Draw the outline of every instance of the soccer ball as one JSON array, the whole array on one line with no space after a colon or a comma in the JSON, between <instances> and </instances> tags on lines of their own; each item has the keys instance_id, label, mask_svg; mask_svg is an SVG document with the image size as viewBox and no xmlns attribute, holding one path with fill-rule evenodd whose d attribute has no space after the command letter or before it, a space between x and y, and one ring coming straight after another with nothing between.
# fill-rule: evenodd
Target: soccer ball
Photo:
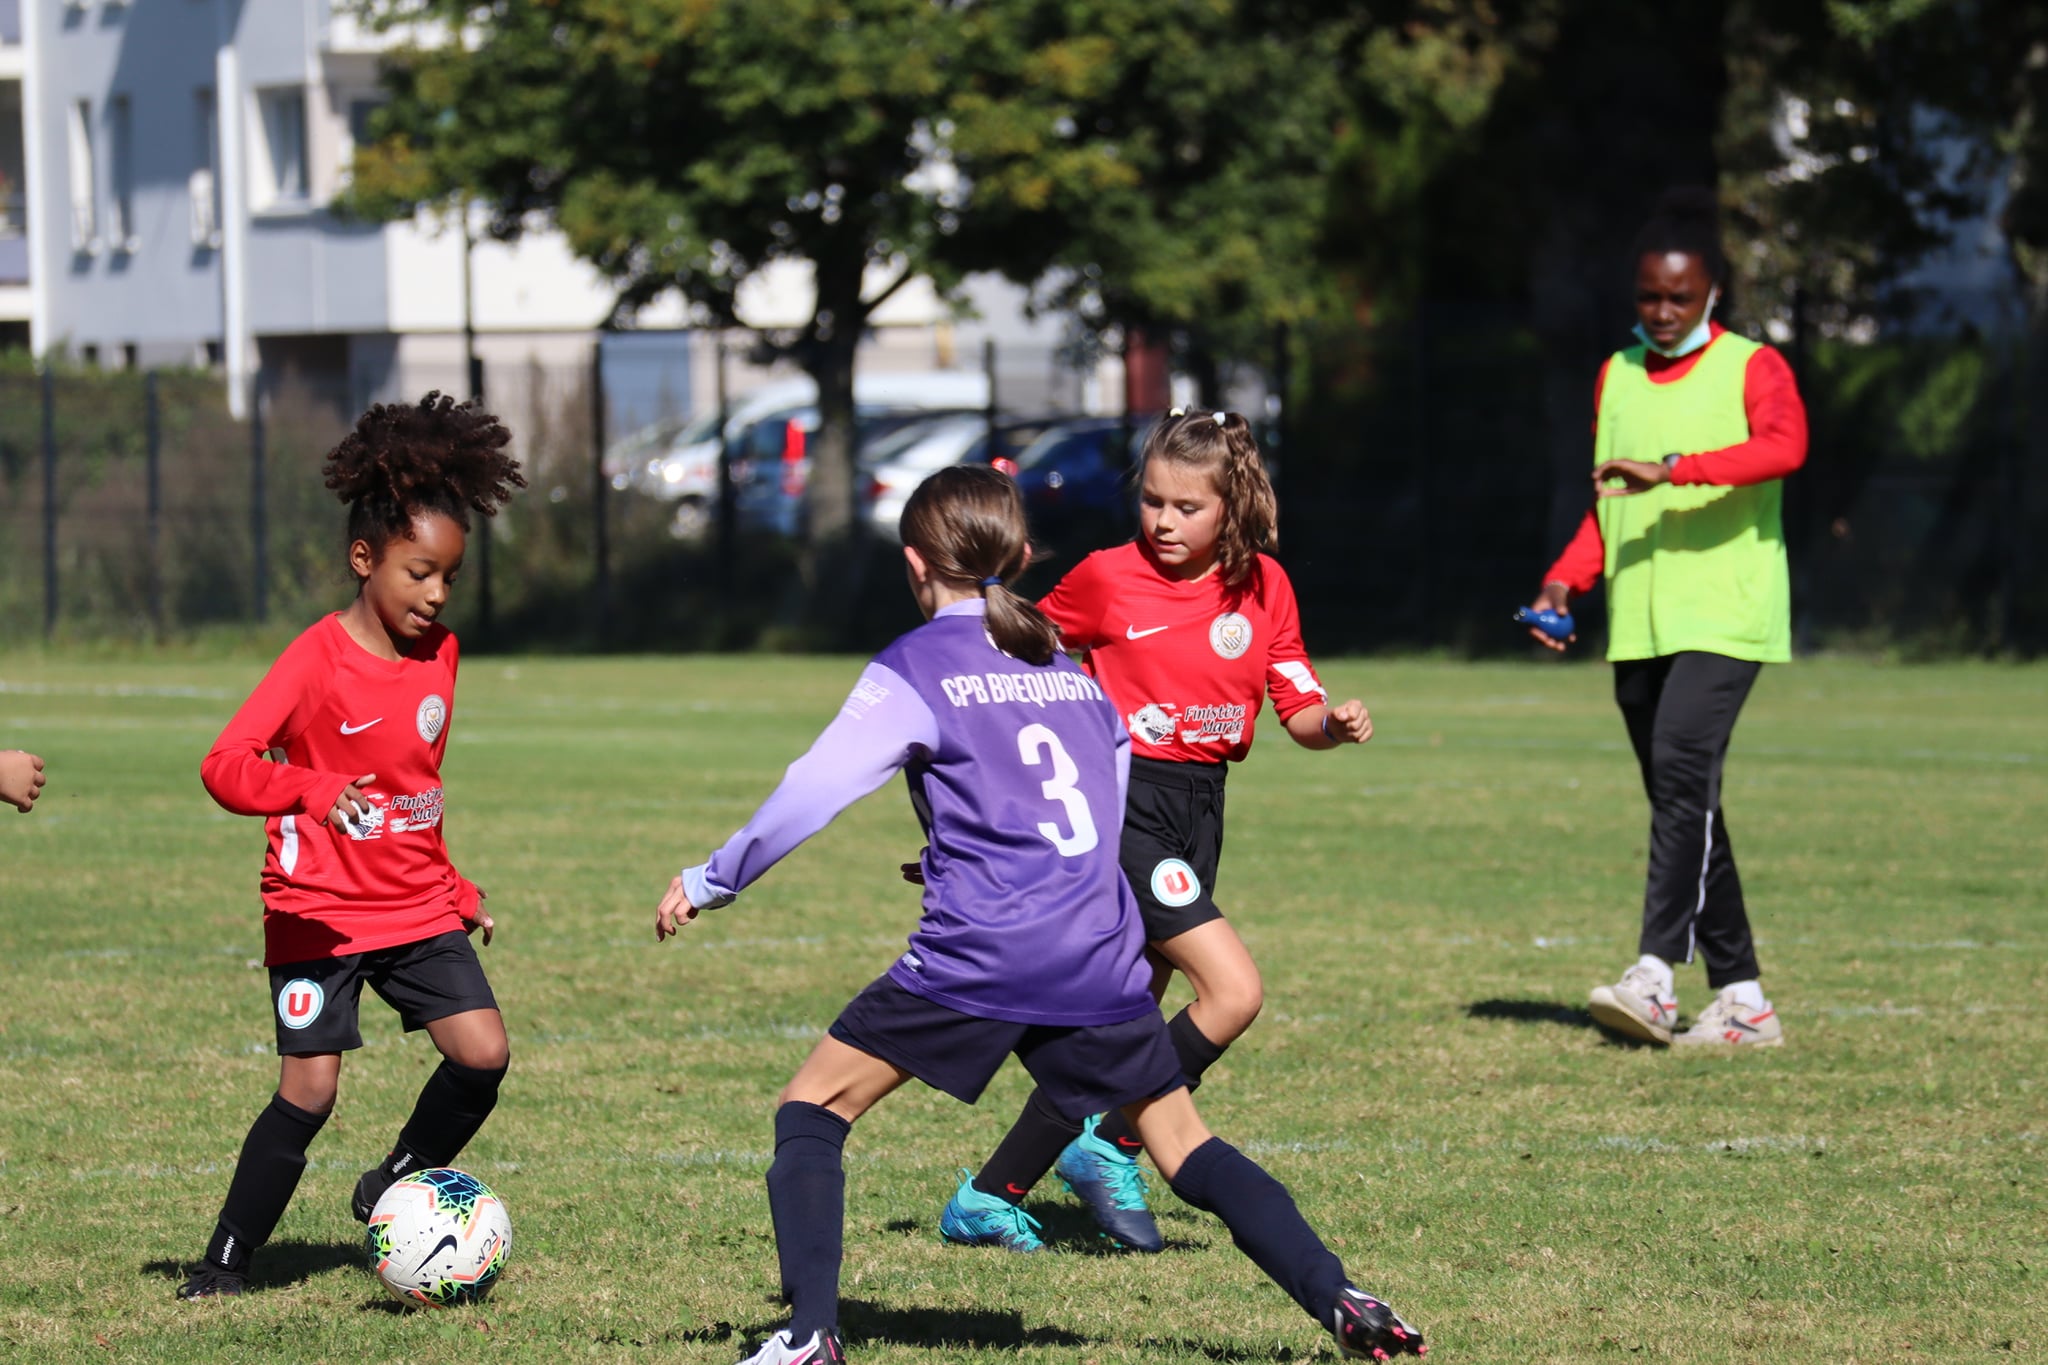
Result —
<instances>
[{"instance_id":1,"label":"soccer ball","mask_svg":"<svg viewBox=\"0 0 2048 1365\"><path fill-rule=\"evenodd\" d=\"M457 1169L439 1168L415 1172L394 1183L377 1202L368 1223L367 1246L378 1277L391 1294L409 1303L446 1306L478 1302L487 1295L503 1268L512 1242L512 1226L502 1201L476 1177Z\"/></svg>"}]
</instances>

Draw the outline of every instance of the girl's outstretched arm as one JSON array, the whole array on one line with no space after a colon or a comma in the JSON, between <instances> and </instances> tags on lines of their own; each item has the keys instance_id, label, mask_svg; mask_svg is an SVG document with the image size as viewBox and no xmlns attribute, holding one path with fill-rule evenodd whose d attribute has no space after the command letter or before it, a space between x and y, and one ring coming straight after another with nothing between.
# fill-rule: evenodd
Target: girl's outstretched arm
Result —
<instances>
[{"instance_id":1,"label":"girl's outstretched arm","mask_svg":"<svg viewBox=\"0 0 2048 1365\"><path fill-rule=\"evenodd\" d=\"M805 754L790 765L782 781L749 821L704 863L684 869L672 887L693 911L724 906L787 854L829 824L844 809L878 788L922 749L929 750L938 744L937 720L912 686L884 665L869 664L836 717ZM664 899L672 930L679 907Z\"/></svg>"}]
</instances>

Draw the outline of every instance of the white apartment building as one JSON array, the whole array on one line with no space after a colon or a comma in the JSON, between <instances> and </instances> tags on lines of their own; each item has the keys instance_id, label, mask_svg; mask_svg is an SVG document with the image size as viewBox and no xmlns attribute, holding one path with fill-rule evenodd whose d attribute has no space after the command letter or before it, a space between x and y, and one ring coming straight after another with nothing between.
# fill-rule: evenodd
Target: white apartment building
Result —
<instances>
[{"instance_id":1,"label":"white apartment building","mask_svg":"<svg viewBox=\"0 0 2048 1365\"><path fill-rule=\"evenodd\" d=\"M381 226L341 220L327 207L345 183L353 148L381 96L377 76L385 36L367 31L332 0L0 0L0 342L104 366L202 365L219 369L238 413L257 389L297 377L330 387L356 404L427 389L465 390L464 321L471 320L487 376L583 366L614 299L602 280L551 232L465 251L460 230L428 221ZM979 365L983 338L995 335L1020 369L999 386L1023 403L1094 404L1081 375L1059 371L1057 322L1025 318L1022 291L990 280L971 292L982 319L960 323L930 288L904 288L883 307L865 369ZM811 306L807 272L795 267L766 274L747 295L747 320L761 326L801 322ZM686 406L707 401L715 386L710 340L676 332L668 384ZM685 327L679 303L642 312L641 329Z\"/></svg>"}]
</instances>

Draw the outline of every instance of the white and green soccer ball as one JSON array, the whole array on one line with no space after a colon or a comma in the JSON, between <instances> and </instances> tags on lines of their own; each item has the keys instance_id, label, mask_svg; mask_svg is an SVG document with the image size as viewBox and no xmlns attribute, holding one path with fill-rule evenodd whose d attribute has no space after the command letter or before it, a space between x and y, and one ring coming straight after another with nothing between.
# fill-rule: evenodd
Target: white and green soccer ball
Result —
<instances>
[{"instance_id":1,"label":"white and green soccer ball","mask_svg":"<svg viewBox=\"0 0 2048 1365\"><path fill-rule=\"evenodd\" d=\"M378 1201L369 1220L367 1242L375 1273L395 1297L410 1303L442 1307L473 1303L485 1298L503 1270L512 1242L512 1226L502 1201L476 1177L451 1167L416 1171L393 1184Z\"/></svg>"}]
</instances>

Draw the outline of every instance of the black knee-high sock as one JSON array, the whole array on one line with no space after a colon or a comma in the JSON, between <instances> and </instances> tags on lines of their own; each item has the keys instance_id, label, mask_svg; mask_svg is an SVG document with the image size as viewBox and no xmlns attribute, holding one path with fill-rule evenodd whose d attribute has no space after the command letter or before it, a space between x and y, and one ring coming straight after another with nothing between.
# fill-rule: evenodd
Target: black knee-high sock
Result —
<instances>
[{"instance_id":1,"label":"black knee-high sock","mask_svg":"<svg viewBox=\"0 0 2048 1365\"><path fill-rule=\"evenodd\" d=\"M420 1091L413 1110L383 1167L385 1174L396 1178L415 1170L444 1166L453 1161L484 1123L495 1106L506 1068L482 1069L469 1067L444 1058Z\"/></svg>"},{"instance_id":2,"label":"black knee-high sock","mask_svg":"<svg viewBox=\"0 0 2048 1365\"><path fill-rule=\"evenodd\" d=\"M1204 1035L1184 1007L1168 1024L1168 1032L1190 1091L1199 1087L1203 1075L1226 1051L1229 1044L1217 1044ZM1120 1151L1134 1158L1142 1146L1120 1109L1104 1117L1096 1129L1098 1138L1115 1144Z\"/></svg>"},{"instance_id":3,"label":"black knee-high sock","mask_svg":"<svg viewBox=\"0 0 2048 1365\"><path fill-rule=\"evenodd\" d=\"M1019 1205L1039 1179L1049 1171L1063 1149L1081 1132L1081 1121L1060 1115L1035 1088L1012 1126L972 1182L977 1190Z\"/></svg>"},{"instance_id":4,"label":"black knee-high sock","mask_svg":"<svg viewBox=\"0 0 2048 1365\"><path fill-rule=\"evenodd\" d=\"M1169 1184L1177 1196L1188 1204L1218 1216L1228 1228L1237 1246L1321 1325L1328 1327L1339 1293L1348 1280L1342 1264L1306 1222L1285 1187L1252 1160L1214 1136L1189 1155Z\"/></svg>"},{"instance_id":5,"label":"black knee-high sock","mask_svg":"<svg viewBox=\"0 0 2048 1365\"><path fill-rule=\"evenodd\" d=\"M289 1202L305 1169L307 1148L326 1121L327 1114L303 1110L275 1094L248 1132L206 1258L209 1263L239 1273L245 1271L254 1250L267 1242Z\"/></svg>"},{"instance_id":6,"label":"black knee-high sock","mask_svg":"<svg viewBox=\"0 0 2048 1365\"><path fill-rule=\"evenodd\" d=\"M836 1328L840 1266L842 1257L845 1183L841 1153L852 1124L826 1108L799 1100L781 1104L775 1115L775 1155L766 1177L784 1292L792 1307L790 1338L800 1345L815 1332Z\"/></svg>"}]
</instances>

